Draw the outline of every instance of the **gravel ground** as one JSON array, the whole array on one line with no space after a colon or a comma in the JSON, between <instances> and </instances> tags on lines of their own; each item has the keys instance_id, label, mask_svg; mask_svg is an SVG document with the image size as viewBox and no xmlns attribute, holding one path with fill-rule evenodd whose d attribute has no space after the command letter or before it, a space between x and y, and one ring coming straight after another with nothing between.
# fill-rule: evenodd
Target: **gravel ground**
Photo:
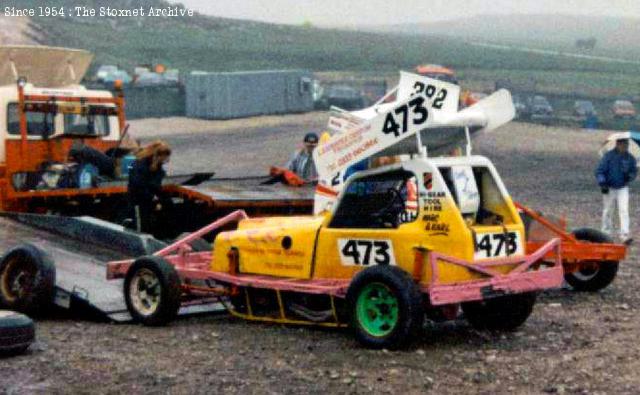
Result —
<instances>
[{"instance_id":1,"label":"gravel ground","mask_svg":"<svg viewBox=\"0 0 640 395\"><path fill-rule=\"evenodd\" d=\"M476 331L462 321L444 324L428 324L422 335L407 352L370 351L359 347L347 332L247 323L221 314L180 319L164 329L99 323L69 318L52 318L38 321L38 341L26 355L0 361L0 393L367 393L542 394L632 394L640 392L640 346L637 340L640 329L640 319L636 313L640 296L637 286L640 275L634 249L613 285L597 294L578 294L563 289L542 294L529 321L516 333L498 334ZM597 161L596 150L607 133L514 124L476 141L476 151L492 158L515 199L554 215L565 215L574 226L598 226L601 201L592 173ZM268 165L285 161L305 130L322 128L324 120L320 113L306 116L284 117L263 127L255 119L244 124L236 120L227 130L217 123L201 126L192 134L187 136L192 120L172 120L172 128L184 134L170 135L157 127L157 133L175 146L174 172L213 169L224 175L262 174ZM154 133L142 133L146 126L163 124L154 120L134 122L134 134L145 139L154 137ZM636 193L631 194L632 218L638 218L640 203ZM632 230L637 234L637 220Z\"/></svg>"}]
</instances>

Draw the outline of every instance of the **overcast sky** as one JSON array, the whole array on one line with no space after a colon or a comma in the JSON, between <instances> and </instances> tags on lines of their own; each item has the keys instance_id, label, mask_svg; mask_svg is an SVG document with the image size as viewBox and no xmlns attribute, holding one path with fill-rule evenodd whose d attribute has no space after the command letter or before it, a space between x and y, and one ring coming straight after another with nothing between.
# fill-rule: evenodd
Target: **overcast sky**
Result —
<instances>
[{"instance_id":1,"label":"overcast sky","mask_svg":"<svg viewBox=\"0 0 640 395\"><path fill-rule=\"evenodd\" d=\"M568 14L640 17L640 0L460 0L180 0L181 3L202 13L216 16L282 23L299 24L307 20L317 25L331 26L348 25L372 25L438 21L482 14L511 14L515 13L534 14Z\"/></svg>"}]
</instances>

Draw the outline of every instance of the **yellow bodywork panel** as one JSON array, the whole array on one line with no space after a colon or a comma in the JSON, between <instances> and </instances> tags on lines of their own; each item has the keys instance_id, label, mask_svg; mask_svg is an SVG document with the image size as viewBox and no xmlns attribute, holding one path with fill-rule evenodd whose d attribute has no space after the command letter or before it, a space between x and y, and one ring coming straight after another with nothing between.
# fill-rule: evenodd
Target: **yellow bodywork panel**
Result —
<instances>
[{"instance_id":1,"label":"yellow bodywork panel","mask_svg":"<svg viewBox=\"0 0 640 395\"><path fill-rule=\"evenodd\" d=\"M485 170L480 166L475 170L478 178L478 191L483 198L476 213L462 214L452 194L448 192L445 180L435 166L419 163L415 169L409 168L411 175L410 182L415 183L418 192L413 201L416 208L398 224L384 225L366 224L355 228L347 222L332 224L332 215L337 215L339 205L333 213L315 217L283 217L242 220L237 230L220 233L215 242L212 270L230 272L228 253L231 249L237 249L239 256L239 269L241 273L266 275L300 279L350 279L360 270L378 264L396 265L408 273L420 275L420 282L426 285L431 283L433 275L429 260L429 252L433 251L468 262L478 262L510 256L521 256L525 254L524 227L515 207L501 185L494 180L489 168ZM454 284L482 278L484 275L459 265L438 261L439 284ZM351 207L357 210L359 201L350 196ZM423 261L416 263L417 251L422 251ZM497 269L503 272L513 269L505 266Z\"/></svg>"},{"instance_id":2,"label":"yellow bodywork panel","mask_svg":"<svg viewBox=\"0 0 640 395\"><path fill-rule=\"evenodd\" d=\"M316 235L325 217L312 217L283 217L248 219L240 222L237 230L222 233L216 238L212 265L212 271L229 271L229 265L227 254L231 248L236 248L239 252L239 269L241 273L269 275L296 278L310 278Z\"/></svg>"}]
</instances>

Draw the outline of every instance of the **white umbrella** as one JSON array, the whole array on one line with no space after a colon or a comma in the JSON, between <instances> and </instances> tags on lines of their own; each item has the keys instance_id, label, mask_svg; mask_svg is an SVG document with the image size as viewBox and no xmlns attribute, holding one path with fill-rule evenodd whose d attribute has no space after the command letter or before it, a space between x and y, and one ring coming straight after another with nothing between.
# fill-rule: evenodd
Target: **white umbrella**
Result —
<instances>
[{"instance_id":1,"label":"white umbrella","mask_svg":"<svg viewBox=\"0 0 640 395\"><path fill-rule=\"evenodd\" d=\"M607 152L615 148L617 140L624 139L629 139L629 152L636 160L640 159L640 147L634 138L631 132L620 132L609 135L606 141L602 145L599 151L600 156L604 156Z\"/></svg>"}]
</instances>

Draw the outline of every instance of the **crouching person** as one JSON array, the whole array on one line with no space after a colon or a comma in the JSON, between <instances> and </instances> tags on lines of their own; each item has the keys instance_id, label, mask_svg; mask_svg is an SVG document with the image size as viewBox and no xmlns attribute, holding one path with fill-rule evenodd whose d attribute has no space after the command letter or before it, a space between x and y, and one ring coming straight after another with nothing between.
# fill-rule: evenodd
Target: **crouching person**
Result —
<instances>
[{"instance_id":1,"label":"crouching person","mask_svg":"<svg viewBox=\"0 0 640 395\"><path fill-rule=\"evenodd\" d=\"M155 213L161 203L161 198L162 182L166 174L162 166L170 160L171 152L170 146L162 141L157 141L150 144L139 151L136 156L136 160L130 169L128 183L128 194L133 210L136 231L153 234Z\"/></svg>"},{"instance_id":2,"label":"crouching person","mask_svg":"<svg viewBox=\"0 0 640 395\"><path fill-rule=\"evenodd\" d=\"M613 219L614 205L617 206L620 224L619 234L622 242L627 245L631 244L633 240L630 236L629 203L629 191L628 184L634 180L637 175L637 166L635 158L629 152L629 139L620 139L616 141L616 147L605 154L601 160L596 170L596 178L601 190L603 198L602 231L611 235L613 234Z\"/></svg>"}]
</instances>

